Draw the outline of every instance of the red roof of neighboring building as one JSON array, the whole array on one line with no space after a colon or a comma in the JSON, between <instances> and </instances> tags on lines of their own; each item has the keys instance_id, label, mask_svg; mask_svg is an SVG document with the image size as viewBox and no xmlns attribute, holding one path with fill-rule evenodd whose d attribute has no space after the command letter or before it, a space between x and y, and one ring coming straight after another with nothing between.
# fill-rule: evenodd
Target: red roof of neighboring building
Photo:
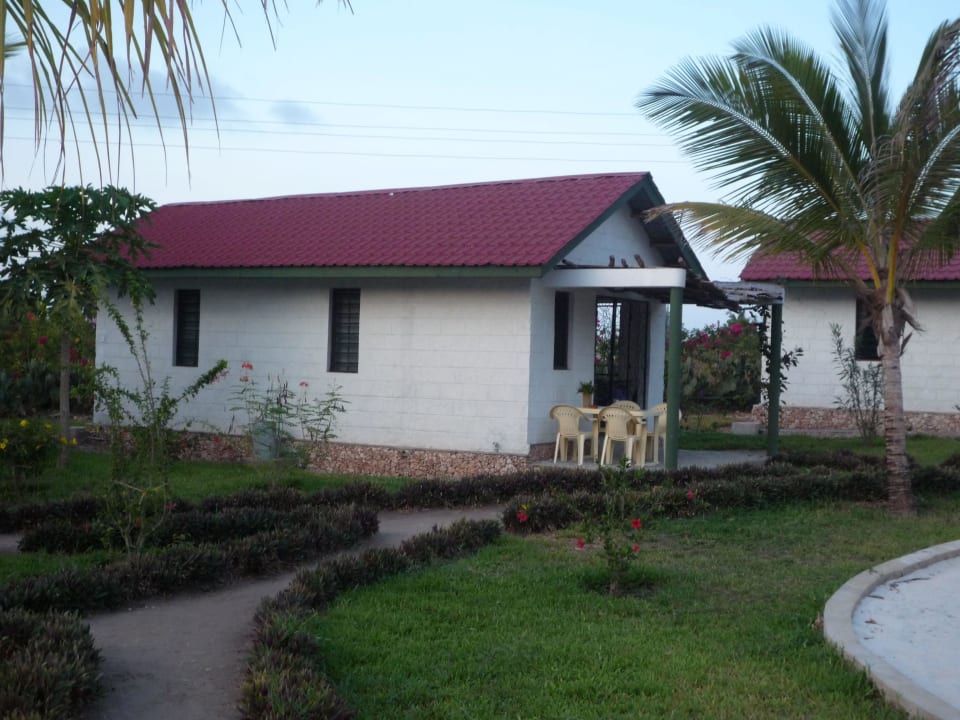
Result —
<instances>
[{"instance_id":1,"label":"red roof of neighboring building","mask_svg":"<svg viewBox=\"0 0 960 720\"><path fill-rule=\"evenodd\" d=\"M449 186L306 195L247 200L171 204L155 209L142 229L145 238L159 246L137 265L146 269L280 267L417 267L540 266L550 261L569 243L588 230L618 201L635 196L641 183L653 184L646 172L544 178Z\"/></svg>"},{"instance_id":2,"label":"red roof of neighboring building","mask_svg":"<svg viewBox=\"0 0 960 720\"><path fill-rule=\"evenodd\" d=\"M740 277L742 281L811 281L818 280L825 281L843 279L835 275L815 275L808 264L803 262L796 253L770 254L762 254L758 253L753 254L741 272ZM960 280L960 252L947 263L942 265L932 263L926 267L911 280L915 281L949 281ZM861 279L870 280L870 274L866 263L861 259L857 266Z\"/></svg>"}]
</instances>

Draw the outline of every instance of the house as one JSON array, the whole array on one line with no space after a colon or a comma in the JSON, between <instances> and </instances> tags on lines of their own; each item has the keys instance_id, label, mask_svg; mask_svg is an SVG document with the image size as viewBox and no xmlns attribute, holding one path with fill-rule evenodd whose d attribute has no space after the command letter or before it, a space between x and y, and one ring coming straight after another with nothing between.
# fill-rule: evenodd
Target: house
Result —
<instances>
[{"instance_id":1,"label":"house","mask_svg":"<svg viewBox=\"0 0 960 720\"><path fill-rule=\"evenodd\" d=\"M850 430L856 428L852 416L838 409L836 402L842 391L834 356L831 324L840 325L845 346L854 348L861 363L878 363L875 338L866 320L866 310L858 300L851 284L838 278L814 276L809 266L791 254L765 255L757 253L750 258L741 273L741 281L752 283L775 283L783 288L782 339L784 350L799 346L804 350L797 367L787 370L788 385L784 393L780 424L783 429ZM916 316L922 327L909 341L901 360L904 405L910 432L960 436L960 390L960 366L955 359L960 346L960 325L957 321L956 291L960 280L960 256L955 256L948 264L926 267L907 287L915 304ZM866 265L862 262L861 277L867 282L870 277Z\"/></svg>"},{"instance_id":2,"label":"house","mask_svg":"<svg viewBox=\"0 0 960 720\"><path fill-rule=\"evenodd\" d=\"M663 400L667 302L675 309L677 337L683 301L722 308L727 300L710 282L671 216L646 219L643 212L664 202L648 173L627 173L544 178L460 185L165 205L156 210L142 229L145 237L158 246L141 264L156 289L156 301L147 311L154 374L181 388L221 358L228 360L232 374L191 401L177 421L227 432L245 420L230 412L229 390L243 363L251 363L260 378L281 373L293 384L306 383L319 395L335 385L349 402L325 462L341 471L414 475L458 476L483 471L511 471L552 453L555 425L547 413L555 403L579 404L578 383L596 378L601 396L630 398L646 406ZM117 368L124 384L136 383L135 368L116 328L102 313L97 332L97 358ZM598 307L601 323L616 345L602 367L594 368Z\"/></svg>"}]
</instances>

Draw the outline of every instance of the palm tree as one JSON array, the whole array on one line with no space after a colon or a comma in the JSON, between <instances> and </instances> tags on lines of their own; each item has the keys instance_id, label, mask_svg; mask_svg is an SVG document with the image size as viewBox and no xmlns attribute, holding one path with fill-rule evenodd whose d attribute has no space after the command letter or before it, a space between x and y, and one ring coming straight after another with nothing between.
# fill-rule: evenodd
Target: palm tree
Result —
<instances>
[{"instance_id":1,"label":"palm tree","mask_svg":"<svg viewBox=\"0 0 960 720\"><path fill-rule=\"evenodd\" d=\"M24 49L29 61L34 96L35 144L39 147L49 120L59 130L59 159L65 160L68 139L76 139L78 119L88 130L102 175L103 161L97 134L103 139L110 169L112 127L108 109L121 117L127 135L130 131L129 119L138 115L137 94L143 94L162 134L151 68L158 63L163 67L160 81L175 101L188 160L187 109L195 95L210 94L211 84L198 30L188 1L155 2L151 0L105 0L46 2L39 0L0 0L0 31L16 31L20 38L0 36L0 100L4 94L7 58ZM275 0L260 0L270 35L278 8ZM225 27L234 30L230 0L222 0ZM3 103L0 103L0 167L3 160ZM349 9L351 0L337 0ZM130 79L136 69L139 81Z\"/></svg>"},{"instance_id":2,"label":"palm tree","mask_svg":"<svg viewBox=\"0 0 960 720\"><path fill-rule=\"evenodd\" d=\"M883 371L884 427L890 510L905 514L914 511L907 461L900 358L909 337L906 327L919 328L905 285L924 264L943 263L960 248L960 19L942 23L929 38L910 86L895 106L888 92L886 13L881 0L839 0L831 17L845 62L835 68L785 32L764 27L736 42L729 57L685 60L641 96L637 107L674 135L693 162L727 192L726 203L683 202L662 207L659 212L678 211L696 240L732 260L754 253L795 253L818 274L847 279L870 309L871 324L878 339ZM857 264L867 266L870 280L862 280Z\"/></svg>"}]
</instances>

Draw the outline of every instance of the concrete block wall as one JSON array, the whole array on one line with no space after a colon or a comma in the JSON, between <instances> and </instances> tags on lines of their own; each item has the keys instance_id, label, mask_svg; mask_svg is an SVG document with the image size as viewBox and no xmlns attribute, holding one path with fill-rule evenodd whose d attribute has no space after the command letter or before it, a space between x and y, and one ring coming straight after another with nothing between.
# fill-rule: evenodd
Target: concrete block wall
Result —
<instances>
[{"instance_id":1,"label":"concrete block wall","mask_svg":"<svg viewBox=\"0 0 960 720\"><path fill-rule=\"evenodd\" d=\"M342 442L417 448L527 454L527 433L530 319L529 281L421 280L360 280L334 283L307 279L262 280L162 279L156 280L157 302L145 310L153 374L159 380L169 376L173 390L181 389L221 357L230 362L230 377L203 391L177 418L180 425L192 420L194 429L235 431L247 421L243 414L229 411L231 387L235 387L244 361L255 364L251 377L262 385L268 376L283 374L295 391L305 381L310 396L320 396L333 384L350 403L340 421L339 438ZM330 287L361 287L359 373L327 373ZM201 289L199 368L173 367L173 297L177 289ZM98 360L117 367L126 386L136 385L136 370L114 324L101 313L97 331Z\"/></svg>"},{"instance_id":2,"label":"concrete block wall","mask_svg":"<svg viewBox=\"0 0 960 720\"><path fill-rule=\"evenodd\" d=\"M830 322L842 325L845 343L851 347L854 339L856 303L852 289L823 287L806 288L788 287L785 295L783 341L785 351L800 345L805 352L797 368L790 369L787 374L789 384L784 399L788 406L815 408L832 408L842 391L834 363ZM955 290L919 288L912 290L917 316L924 330L914 333L902 358L904 406L907 411L942 413L957 412L955 405L960 404L960 364L956 361L960 346L960 324L957 320L958 307Z\"/></svg>"}]
</instances>

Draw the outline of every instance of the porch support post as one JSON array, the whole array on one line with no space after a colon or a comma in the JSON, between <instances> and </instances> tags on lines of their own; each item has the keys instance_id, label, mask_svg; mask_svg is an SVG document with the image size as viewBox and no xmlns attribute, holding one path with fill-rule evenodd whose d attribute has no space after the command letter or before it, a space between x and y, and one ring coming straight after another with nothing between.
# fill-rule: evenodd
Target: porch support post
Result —
<instances>
[{"instance_id":1,"label":"porch support post","mask_svg":"<svg viewBox=\"0 0 960 720\"><path fill-rule=\"evenodd\" d=\"M679 436L680 427L679 420L679 408L681 396L681 351L683 287L671 287L670 292L670 301L668 339L667 406L667 428L664 466L666 470L676 470L678 466Z\"/></svg>"},{"instance_id":2,"label":"porch support post","mask_svg":"<svg viewBox=\"0 0 960 720\"><path fill-rule=\"evenodd\" d=\"M777 454L779 446L779 429L782 344L782 304L772 304L771 309L770 350L771 358L769 374L767 430L768 440L767 454L772 457Z\"/></svg>"}]
</instances>

